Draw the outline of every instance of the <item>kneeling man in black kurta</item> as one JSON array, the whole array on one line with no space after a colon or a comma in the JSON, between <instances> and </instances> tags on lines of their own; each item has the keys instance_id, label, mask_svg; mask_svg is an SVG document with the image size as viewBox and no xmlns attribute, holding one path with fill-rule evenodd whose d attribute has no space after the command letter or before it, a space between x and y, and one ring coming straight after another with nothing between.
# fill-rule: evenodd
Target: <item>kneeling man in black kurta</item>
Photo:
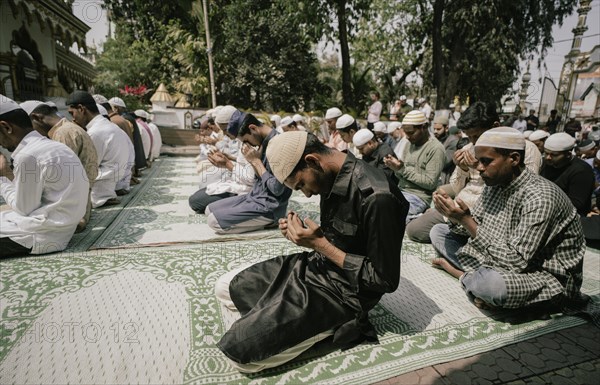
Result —
<instances>
[{"instance_id":1,"label":"kneeling man in black kurta","mask_svg":"<svg viewBox=\"0 0 600 385\"><path fill-rule=\"evenodd\" d=\"M216 284L216 296L226 307L240 312L241 316L219 341L218 346L239 371L250 373L278 366L293 359L319 341L331 336L334 346L345 348L367 341L376 342L378 337L368 319L368 313L379 301L383 294L395 291L399 283L401 242L405 228L405 220L409 205L396 185L390 182L383 172L348 154L326 147L313 135L300 130L281 134L272 139L266 155L276 178L291 189L300 190L307 196L320 193L321 226L307 218L303 220L293 211L278 222L281 232L289 241L313 251L278 257L225 274Z\"/></svg>"}]
</instances>

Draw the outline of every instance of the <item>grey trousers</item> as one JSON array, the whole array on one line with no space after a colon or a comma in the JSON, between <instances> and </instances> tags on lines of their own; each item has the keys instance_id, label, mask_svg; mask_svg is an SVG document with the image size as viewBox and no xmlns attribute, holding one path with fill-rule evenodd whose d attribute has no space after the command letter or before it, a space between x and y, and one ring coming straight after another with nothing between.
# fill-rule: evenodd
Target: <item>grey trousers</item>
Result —
<instances>
[{"instance_id":1,"label":"grey trousers","mask_svg":"<svg viewBox=\"0 0 600 385\"><path fill-rule=\"evenodd\" d=\"M421 243L431 243L430 232L434 225L446 223L443 216L434 208L431 208L421 215L409 222L406 227L406 235L413 241Z\"/></svg>"}]
</instances>

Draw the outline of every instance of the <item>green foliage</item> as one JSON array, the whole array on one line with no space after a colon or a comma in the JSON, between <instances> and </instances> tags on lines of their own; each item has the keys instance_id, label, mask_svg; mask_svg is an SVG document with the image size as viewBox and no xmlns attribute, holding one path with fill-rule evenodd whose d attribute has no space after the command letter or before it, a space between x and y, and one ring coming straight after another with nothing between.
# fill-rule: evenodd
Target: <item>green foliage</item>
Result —
<instances>
[{"instance_id":1,"label":"green foliage","mask_svg":"<svg viewBox=\"0 0 600 385\"><path fill-rule=\"evenodd\" d=\"M299 109L322 110L334 105L355 111L359 116L363 115L370 90L379 89L384 102L392 102L399 94L418 95L437 93L438 108L444 108L457 95L463 99L497 101L512 85L518 75L519 60L537 51L543 55L552 42L552 26L574 10L578 0L483 0L478 2L459 0L303 0L296 2L281 0L214 0L208 2L211 37L219 104L233 104L242 108L295 111ZM106 0L105 4L117 25L117 37L106 43L98 64L97 88L110 96L125 85L145 84L153 89L162 81L174 92L192 94L195 104L209 104L208 68L201 1L181 0L165 2L154 0ZM333 41L340 47L341 68L336 54L317 61L314 48L318 41ZM417 77L422 79L422 90L412 90Z\"/></svg>"},{"instance_id":2,"label":"green foliage","mask_svg":"<svg viewBox=\"0 0 600 385\"><path fill-rule=\"evenodd\" d=\"M369 19L371 15L370 8L372 0L305 0L299 3L301 11L298 15L306 29L313 34L313 38L319 39L323 36L330 41L335 41L340 45L342 68L341 80L342 96L342 103L344 107L353 108L360 108L357 103L356 96L352 89L352 83L350 45L352 39L356 32L359 20L363 18Z\"/></svg>"},{"instance_id":3,"label":"green foliage","mask_svg":"<svg viewBox=\"0 0 600 385\"><path fill-rule=\"evenodd\" d=\"M361 20L356 37L353 42L353 56L357 62L367 62L371 66L374 77L386 97L406 93L408 86L405 81L410 72L422 76L424 89L436 89L438 108L446 107L457 94L464 100L469 97L471 101L482 100L497 102L511 87L519 72L519 61L536 51L543 55L552 42L552 25L559 23L574 10L577 0L545 0L539 1L517 0L484 0L477 2L462 0L407 0L391 2L384 0L373 0L371 7L375 16L368 20Z\"/></svg>"},{"instance_id":4,"label":"green foliage","mask_svg":"<svg viewBox=\"0 0 600 385\"><path fill-rule=\"evenodd\" d=\"M427 58L430 41L429 31L431 26L431 19L430 12L424 12L426 3L421 1L413 0L398 1L392 2L384 0L373 0L371 6L372 18L360 20L356 36L352 42L353 57L357 63L368 63L371 69L371 76L381 94L383 104L391 103L403 94L411 95L413 87L405 81L408 77L414 78L422 73L423 64Z\"/></svg>"},{"instance_id":5,"label":"green foliage","mask_svg":"<svg viewBox=\"0 0 600 385\"><path fill-rule=\"evenodd\" d=\"M543 0L539 1L517 0L483 0L476 3L464 0L454 1L435 0L434 4L443 8L440 43L442 47L437 56L435 49L433 57L434 71L433 76L438 92L439 103L446 106L456 93L462 97L469 96L472 101L480 100L498 102L503 94L511 87L519 72L519 60L534 52L544 53L552 42L552 26L556 23L562 23L563 18L572 12L578 0ZM436 62L440 69L436 75Z\"/></svg>"},{"instance_id":6,"label":"green foliage","mask_svg":"<svg viewBox=\"0 0 600 385\"><path fill-rule=\"evenodd\" d=\"M184 94L191 94L193 103L207 105L208 87L206 49L204 40L192 32L184 30L176 19L164 25L160 20L149 17L144 19L146 28L152 30L148 37L140 33L135 36L131 34L130 23L126 20L117 21L117 32L114 39L109 39L104 45L104 49L97 61L97 77L95 81L95 88L97 92L109 95L118 95L118 90L126 86L145 85L150 88L156 88L161 83L167 84L172 90Z\"/></svg>"},{"instance_id":7,"label":"green foliage","mask_svg":"<svg viewBox=\"0 0 600 385\"><path fill-rule=\"evenodd\" d=\"M125 34L136 39L147 39L151 40L164 38L164 33L161 27L166 25L175 20L185 30L192 30L195 22L190 12L193 0L172 0L168 1L148 0L104 0L103 5L109 12L111 19L124 30Z\"/></svg>"},{"instance_id":8,"label":"green foliage","mask_svg":"<svg viewBox=\"0 0 600 385\"><path fill-rule=\"evenodd\" d=\"M118 33L114 39L110 39L105 42L103 51L97 60L97 77L95 81L95 91L109 95L117 94L118 89L128 85L133 86L142 84L152 88L156 81L160 82L164 77L163 73L166 71L161 65L162 56L160 52L164 52L168 47L161 47L160 41L142 40L134 40L125 35Z\"/></svg>"},{"instance_id":9,"label":"green foliage","mask_svg":"<svg viewBox=\"0 0 600 385\"><path fill-rule=\"evenodd\" d=\"M261 1L240 0L219 6L220 20L218 28L214 33L219 35L219 39L215 41L214 51L219 89L219 102L257 109L296 111L301 108L311 108L316 89L317 77L317 61L309 40L301 31L300 23L293 13L284 13L284 7L289 7L286 1Z\"/></svg>"}]
</instances>

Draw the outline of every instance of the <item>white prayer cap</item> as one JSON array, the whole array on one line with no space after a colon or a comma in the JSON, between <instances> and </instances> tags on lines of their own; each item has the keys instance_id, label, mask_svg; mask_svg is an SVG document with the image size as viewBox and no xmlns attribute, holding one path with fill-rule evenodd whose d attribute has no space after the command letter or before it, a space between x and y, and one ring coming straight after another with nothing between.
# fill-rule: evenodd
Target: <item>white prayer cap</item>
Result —
<instances>
[{"instance_id":1,"label":"white prayer cap","mask_svg":"<svg viewBox=\"0 0 600 385\"><path fill-rule=\"evenodd\" d=\"M122 98L116 97L114 97L110 99L109 98L108 102L111 106L115 106L119 107L126 108L126 105Z\"/></svg>"},{"instance_id":2,"label":"white prayer cap","mask_svg":"<svg viewBox=\"0 0 600 385\"><path fill-rule=\"evenodd\" d=\"M325 119L333 119L342 116L342 112L339 108L335 107L332 107L327 110L325 115Z\"/></svg>"},{"instance_id":3,"label":"white prayer cap","mask_svg":"<svg viewBox=\"0 0 600 385\"><path fill-rule=\"evenodd\" d=\"M361 146L369 142L374 136L373 132L372 132L368 129L364 128L359 130L354 134L352 141L353 140L354 146Z\"/></svg>"},{"instance_id":4,"label":"white prayer cap","mask_svg":"<svg viewBox=\"0 0 600 385\"><path fill-rule=\"evenodd\" d=\"M419 104L425 102L425 99L422 97L418 99L418 102Z\"/></svg>"},{"instance_id":5,"label":"white prayer cap","mask_svg":"<svg viewBox=\"0 0 600 385\"><path fill-rule=\"evenodd\" d=\"M517 150L524 150L526 145L525 140L521 132L516 129L509 127L498 127L486 131L480 136L475 145L481 147L481 146Z\"/></svg>"},{"instance_id":6,"label":"white prayer cap","mask_svg":"<svg viewBox=\"0 0 600 385\"><path fill-rule=\"evenodd\" d=\"M355 124L355 119L351 116L347 114L343 114L345 115L340 116L336 122L336 129L338 129L342 130L349 127L354 124Z\"/></svg>"},{"instance_id":7,"label":"white prayer cap","mask_svg":"<svg viewBox=\"0 0 600 385\"><path fill-rule=\"evenodd\" d=\"M227 105L222 107L216 112L215 121L218 124L228 124L233 114L237 109L233 106L231 105Z\"/></svg>"},{"instance_id":8,"label":"white prayer cap","mask_svg":"<svg viewBox=\"0 0 600 385\"><path fill-rule=\"evenodd\" d=\"M544 145L545 150L552 151L560 152L572 150L575 145L575 138L563 132L559 132L561 133L556 133L549 136L545 142Z\"/></svg>"},{"instance_id":9,"label":"white prayer cap","mask_svg":"<svg viewBox=\"0 0 600 385\"><path fill-rule=\"evenodd\" d=\"M56 102L55 104L53 101L47 101L44 103L52 108L57 108Z\"/></svg>"},{"instance_id":10,"label":"white prayer cap","mask_svg":"<svg viewBox=\"0 0 600 385\"><path fill-rule=\"evenodd\" d=\"M392 133L397 129L401 127L402 126L400 122L396 121L389 123L387 127L387 133L391 134Z\"/></svg>"},{"instance_id":11,"label":"white prayer cap","mask_svg":"<svg viewBox=\"0 0 600 385\"><path fill-rule=\"evenodd\" d=\"M455 104L453 103L452 102L449 106L449 108L452 108L450 109L455 108Z\"/></svg>"},{"instance_id":12,"label":"white prayer cap","mask_svg":"<svg viewBox=\"0 0 600 385\"><path fill-rule=\"evenodd\" d=\"M387 129L385 123L384 123L380 121L374 123L373 131L376 132L383 132L383 133L387 132Z\"/></svg>"},{"instance_id":13,"label":"white prayer cap","mask_svg":"<svg viewBox=\"0 0 600 385\"><path fill-rule=\"evenodd\" d=\"M547 131L541 130L535 130L529 137L528 139L531 141L541 140L542 139L546 138L550 135Z\"/></svg>"},{"instance_id":14,"label":"white prayer cap","mask_svg":"<svg viewBox=\"0 0 600 385\"><path fill-rule=\"evenodd\" d=\"M92 96L95 101L97 104L101 104L108 103L108 102L107 98L102 95L98 94L96 94Z\"/></svg>"},{"instance_id":15,"label":"white prayer cap","mask_svg":"<svg viewBox=\"0 0 600 385\"><path fill-rule=\"evenodd\" d=\"M408 113L407 113L403 119L402 124L402 125L406 125L419 126L425 124L427 124L427 119L422 111L417 110L413 110Z\"/></svg>"},{"instance_id":16,"label":"white prayer cap","mask_svg":"<svg viewBox=\"0 0 600 385\"><path fill-rule=\"evenodd\" d=\"M399 100L404 101L408 100L407 99L406 95L401 95L399 99Z\"/></svg>"},{"instance_id":17,"label":"white prayer cap","mask_svg":"<svg viewBox=\"0 0 600 385\"><path fill-rule=\"evenodd\" d=\"M525 139L529 139L530 135L535 131L531 130L525 130L523 133L523 135Z\"/></svg>"},{"instance_id":18,"label":"white prayer cap","mask_svg":"<svg viewBox=\"0 0 600 385\"><path fill-rule=\"evenodd\" d=\"M9 98L1 94L0 95L0 115L2 115L17 109L23 109L16 102Z\"/></svg>"},{"instance_id":19,"label":"white prayer cap","mask_svg":"<svg viewBox=\"0 0 600 385\"><path fill-rule=\"evenodd\" d=\"M143 110L139 109L134 111L134 115L141 118L148 118L148 113Z\"/></svg>"},{"instance_id":20,"label":"white prayer cap","mask_svg":"<svg viewBox=\"0 0 600 385\"><path fill-rule=\"evenodd\" d=\"M289 131L275 136L270 140L266 152L266 156L274 176L280 183L284 183L299 162L305 149L307 141L308 135L306 131Z\"/></svg>"},{"instance_id":21,"label":"white prayer cap","mask_svg":"<svg viewBox=\"0 0 600 385\"><path fill-rule=\"evenodd\" d=\"M294 121L291 117L287 116L283 118L282 117L280 124L281 127L285 127L293 123Z\"/></svg>"},{"instance_id":22,"label":"white prayer cap","mask_svg":"<svg viewBox=\"0 0 600 385\"><path fill-rule=\"evenodd\" d=\"M107 110L106 109L106 108L99 104L96 104L97 107L100 115L107 116L109 115Z\"/></svg>"},{"instance_id":23,"label":"white prayer cap","mask_svg":"<svg viewBox=\"0 0 600 385\"><path fill-rule=\"evenodd\" d=\"M298 122L296 123L302 122L304 121L304 117L302 115L298 114L294 114L292 118L294 120L292 121Z\"/></svg>"},{"instance_id":24,"label":"white prayer cap","mask_svg":"<svg viewBox=\"0 0 600 385\"><path fill-rule=\"evenodd\" d=\"M29 116L39 105L44 104L43 102L36 100L30 100L22 103L19 105Z\"/></svg>"},{"instance_id":25,"label":"white prayer cap","mask_svg":"<svg viewBox=\"0 0 600 385\"><path fill-rule=\"evenodd\" d=\"M436 124L441 124L445 126L448 126L449 124L449 120L447 116L440 115L435 117L433 123Z\"/></svg>"},{"instance_id":26,"label":"white prayer cap","mask_svg":"<svg viewBox=\"0 0 600 385\"><path fill-rule=\"evenodd\" d=\"M585 140L580 142L577 146L577 148L581 151L588 151L594 148L595 146L595 145L594 141L587 139Z\"/></svg>"},{"instance_id":27,"label":"white prayer cap","mask_svg":"<svg viewBox=\"0 0 600 385\"><path fill-rule=\"evenodd\" d=\"M277 114L275 114L270 117L270 121L273 121L277 122L281 120L281 116Z\"/></svg>"}]
</instances>

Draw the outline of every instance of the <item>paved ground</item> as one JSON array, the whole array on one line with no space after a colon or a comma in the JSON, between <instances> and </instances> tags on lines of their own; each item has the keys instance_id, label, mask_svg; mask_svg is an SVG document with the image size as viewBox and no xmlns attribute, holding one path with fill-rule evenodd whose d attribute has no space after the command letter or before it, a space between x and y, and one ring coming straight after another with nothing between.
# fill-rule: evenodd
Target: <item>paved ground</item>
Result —
<instances>
[{"instance_id":1,"label":"paved ground","mask_svg":"<svg viewBox=\"0 0 600 385\"><path fill-rule=\"evenodd\" d=\"M513 385L532 384L600 384L600 329L589 323L584 325L556 332L489 352L462 359L428 367L399 376L376 384L376 385L423 384L447 385L452 384L464 385L475 384L509 384Z\"/></svg>"}]
</instances>

